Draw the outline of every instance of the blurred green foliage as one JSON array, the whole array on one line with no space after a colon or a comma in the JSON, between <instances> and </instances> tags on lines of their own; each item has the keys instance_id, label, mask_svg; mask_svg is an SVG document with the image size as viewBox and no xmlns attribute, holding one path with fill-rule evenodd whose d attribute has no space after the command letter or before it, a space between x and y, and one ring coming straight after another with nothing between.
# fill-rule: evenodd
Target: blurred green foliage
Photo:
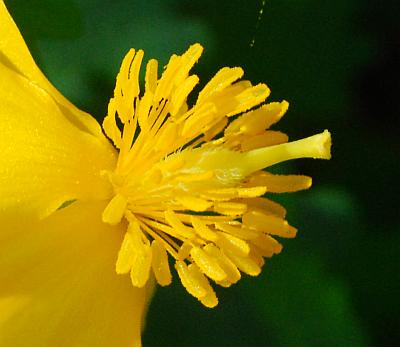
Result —
<instances>
[{"instance_id":1,"label":"blurred green foliage","mask_svg":"<svg viewBox=\"0 0 400 347\"><path fill-rule=\"evenodd\" d=\"M105 114L121 59L130 47L144 48L147 57L158 57L164 64L171 53L183 51L191 42L201 42L207 49L196 70L204 83L220 66L237 65L244 67L247 77L254 82L266 81L272 89L272 100L288 99L292 105L286 117L278 126L295 138L304 137L327 128L333 133L333 159L329 162L304 160L282 167L281 171L304 173L314 177L314 187L310 191L274 197L288 208L290 221L301 229L295 240L286 240L283 254L268 261L262 275L257 278L246 278L229 290L217 289L221 303L214 311L203 308L177 284L158 291L151 306L144 336L144 346L297 346L392 346L400 344L399 295L399 250L398 154L399 96L400 88L399 8L397 0L387 2L354 0L270 0L262 7L262 1L226 0L113 0L43 0L39 1L7 0L7 4L40 66L58 88L80 107L101 119ZM261 20L257 22L261 8Z\"/></svg>"}]
</instances>

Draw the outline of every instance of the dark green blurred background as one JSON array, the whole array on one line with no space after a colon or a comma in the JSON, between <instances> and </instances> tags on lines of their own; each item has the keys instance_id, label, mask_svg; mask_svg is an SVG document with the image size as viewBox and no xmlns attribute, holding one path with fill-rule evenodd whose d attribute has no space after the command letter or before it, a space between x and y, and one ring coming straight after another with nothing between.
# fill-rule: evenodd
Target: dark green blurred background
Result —
<instances>
[{"instance_id":1,"label":"dark green blurred background","mask_svg":"<svg viewBox=\"0 0 400 347\"><path fill-rule=\"evenodd\" d=\"M274 197L288 208L288 220L300 230L297 239L284 241L285 248L282 254L268 261L261 276L255 279L246 277L231 289L217 289L221 304L214 310L204 308L177 284L157 292L150 309L143 347L178 346L385 346L400 345L399 266L399 150L400 40L400 1L322 0L268 0L263 8L262 1L168 0L87 0L43 0L39 1L7 0L7 4L26 39L37 62L57 87L78 106L101 119L105 114L121 59L129 47L144 48L147 57L158 57L165 64L170 53L181 52L192 42L201 42L207 49L196 70L204 82L222 66L243 66L247 77L255 83L265 81L272 89L271 100L287 99L292 107L277 128L288 132L292 139L305 137L329 128L333 136L333 159L329 161L300 160L280 167L281 172L303 173L314 177L314 187L309 191ZM260 9L264 14L258 22Z\"/></svg>"}]
</instances>

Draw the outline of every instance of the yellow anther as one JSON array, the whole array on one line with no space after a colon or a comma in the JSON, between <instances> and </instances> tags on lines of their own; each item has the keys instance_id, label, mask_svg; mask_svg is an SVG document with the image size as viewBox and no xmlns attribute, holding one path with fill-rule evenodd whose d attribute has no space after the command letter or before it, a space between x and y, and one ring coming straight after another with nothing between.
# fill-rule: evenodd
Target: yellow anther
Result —
<instances>
[{"instance_id":1,"label":"yellow anther","mask_svg":"<svg viewBox=\"0 0 400 347\"><path fill-rule=\"evenodd\" d=\"M230 260L243 272L251 276L257 276L259 275L261 271L261 267L254 260L247 256L240 256L234 253L229 252L227 255Z\"/></svg>"},{"instance_id":2,"label":"yellow anther","mask_svg":"<svg viewBox=\"0 0 400 347\"><path fill-rule=\"evenodd\" d=\"M245 152L255 149L272 146L288 142L288 136L282 132L269 130L258 135L252 136L248 136L241 141L240 144L242 151Z\"/></svg>"},{"instance_id":3,"label":"yellow anther","mask_svg":"<svg viewBox=\"0 0 400 347\"><path fill-rule=\"evenodd\" d=\"M157 84L158 72L158 61L154 59L150 59L147 64L146 68L145 81L145 90L150 92L154 94L156 89Z\"/></svg>"},{"instance_id":4,"label":"yellow anther","mask_svg":"<svg viewBox=\"0 0 400 347\"><path fill-rule=\"evenodd\" d=\"M171 148L177 139L178 133L178 125L173 122L169 122L159 130L156 141L154 145L154 149L157 151L161 151L166 154L168 154L165 152L168 152L168 148Z\"/></svg>"},{"instance_id":5,"label":"yellow anther","mask_svg":"<svg viewBox=\"0 0 400 347\"><path fill-rule=\"evenodd\" d=\"M188 266L182 261L178 261L175 263L175 267L183 285L188 292L192 295L197 298L201 298L207 296L207 288L204 287L202 281L198 277L193 275L193 271L189 271Z\"/></svg>"},{"instance_id":6,"label":"yellow anther","mask_svg":"<svg viewBox=\"0 0 400 347\"><path fill-rule=\"evenodd\" d=\"M276 193L289 192L293 192L301 190L310 188L312 183L312 179L308 176L298 175L276 175L263 171L262 171L250 176L247 180L246 185L251 186L259 185L263 185L267 187L267 191Z\"/></svg>"},{"instance_id":7,"label":"yellow anther","mask_svg":"<svg viewBox=\"0 0 400 347\"><path fill-rule=\"evenodd\" d=\"M227 276L226 274L219 265L217 260L211 255L206 253L205 251L198 247L192 247L190 254L194 261L203 273L211 279L215 281L221 281L225 280Z\"/></svg>"},{"instance_id":8,"label":"yellow anther","mask_svg":"<svg viewBox=\"0 0 400 347\"><path fill-rule=\"evenodd\" d=\"M236 255L245 257L249 255L250 249L249 244L245 241L239 238L224 232L217 232L219 238L218 239L215 243L222 249L230 254L236 254Z\"/></svg>"},{"instance_id":9,"label":"yellow anther","mask_svg":"<svg viewBox=\"0 0 400 347\"><path fill-rule=\"evenodd\" d=\"M269 234L276 235L289 238L295 237L296 233L296 229L290 226L287 221L276 216L272 215L267 215L260 212L255 211L251 211L243 215L243 224L249 227Z\"/></svg>"},{"instance_id":10,"label":"yellow anther","mask_svg":"<svg viewBox=\"0 0 400 347\"><path fill-rule=\"evenodd\" d=\"M261 234L258 237L250 241L261 251L262 255L263 256L270 257L274 254L276 254L280 253L282 249L282 245L277 241L269 235Z\"/></svg>"},{"instance_id":11,"label":"yellow anther","mask_svg":"<svg viewBox=\"0 0 400 347\"><path fill-rule=\"evenodd\" d=\"M109 203L103 212L102 217L103 222L113 225L115 225L119 223L122 219L126 209L127 203L127 198L120 194L116 194L113 198Z\"/></svg>"},{"instance_id":12,"label":"yellow anther","mask_svg":"<svg viewBox=\"0 0 400 347\"><path fill-rule=\"evenodd\" d=\"M166 210L164 213L165 218L167 222L176 232L178 234L185 238L192 239L195 235L195 234L192 229L184 225L175 213L171 210Z\"/></svg>"},{"instance_id":13,"label":"yellow anther","mask_svg":"<svg viewBox=\"0 0 400 347\"><path fill-rule=\"evenodd\" d=\"M243 188L239 188L237 189L238 195L238 197L242 197L251 198L258 197L262 195L267 191L267 187L263 186L257 186L255 187Z\"/></svg>"},{"instance_id":14,"label":"yellow anther","mask_svg":"<svg viewBox=\"0 0 400 347\"><path fill-rule=\"evenodd\" d=\"M157 281L161 286L165 286L171 284L172 278L168 261L168 256L164 246L161 242L157 240L153 240L151 245L152 255L152 268Z\"/></svg>"},{"instance_id":15,"label":"yellow anther","mask_svg":"<svg viewBox=\"0 0 400 347\"><path fill-rule=\"evenodd\" d=\"M232 68L224 67L218 71L216 75L210 80L199 94L197 104L199 104L203 102L214 95L214 94L219 92L236 81L243 76L243 70L239 67Z\"/></svg>"},{"instance_id":16,"label":"yellow anther","mask_svg":"<svg viewBox=\"0 0 400 347\"><path fill-rule=\"evenodd\" d=\"M183 104L186 100L189 94L197 84L198 84L199 80L198 76L194 75L193 75L189 77L180 85L178 87L173 94L173 95L171 99L171 105L170 112L172 116L175 116L181 108Z\"/></svg>"},{"instance_id":17,"label":"yellow anther","mask_svg":"<svg viewBox=\"0 0 400 347\"><path fill-rule=\"evenodd\" d=\"M191 215L193 216L190 216L191 223L193 227L196 232L202 239L212 241L216 241L218 238L217 234L212 230L198 217Z\"/></svg>"},{"instance_id":18,"label":"yellow anther","mask_svg":"<svg viewBox=\"0 0 400 347\"><path fill-rule=\"evenodd\" d=\"M215 307L218 303L218 300L216 296L214 291L209 282L200 270L195 264L190 264L188 267L189 272L193 279L195 279L205 290L207 295L198 297L198 298L202 303L205 306L211 308Z\"/></svg>"},{"instance_id":19,"label":"yellow anther","mask_svg":"<svg viewBox=\"0 0 400 347\"><path fill-rule=\"evenodd\" d=\"M178 259L183 261L189 257L191 249L193 248L193 244L187 241L184 241L178 251Z\"/></svg>"},{"instance_id":20,"label":"yellow anther","mask_svg":"<svg viewBox=\"0 0 400 347\"><path fill-rule=\"evenodd\" d=\"M215 115L217 111L214 104L210 103L207 103L202 105L199 109L195 110L193 114L187 119L183 125L182 131L181 135L186 138L192 138L205 131L209 128L215 118Z\"/></svg>"},{"instance_id":21,"label":"yellow anther","mask_svg":"<svg viewBox=\"0 0 400 347\"><path fill-rule=\"evenodd\" d=\"M256 239L260 234L259 232L249 228L243 226L242 223L238 222L233 222L229 223L225 222L226 223L222 222L218 223L215 223L216 228L227 233L243 240L249 240Z\"/></svg>"},{"instance_id":22,"label":"yellow anther","mask_svg":"<svg viewBox=\"0 0 400 347\"><path fill-rule=\"evenodd\" d=\"M181 196L183 197L178 197L177 196L176 201L180 204L186 209L198 212L206 211L209 207L211 207L213 203L204 199L196 197L190 196Z\"/></svg>"},{"instance_id":23,"label":"yellow anther","mask_svg":"<svg viewBox=\"0 0 400 347\"><path fill-rule=\"evenodd\" d=\"M122 243L119 252L116 264L116 272L119 274L125 274L129 272L131 268L134 263L136 249L135 248L135 243L133 237L131 233L126 232Z\"/></svg>"},{"instance_id":24,"label":"yellow anther","mask_svg":"<svg viewBox=\"0 0 400 347\"><path fill-rule=\"evenodd\" d=\"M236 215L240 215L246 212L247 208L247 205L243 203L231 202L215 202L214 205L214 211L221 214L226 215L230 215L234 216Z\"/></svg>"},{"instance_id":25,"label":"yellow anther","mask_svg":"<svg viewBox=\"0 0 400 347\"><path fill-rule=\"evenodd\" d=\"M135 287L142 288L147 282L149 278L152 261L152 253L151 249L149 245L144 245L143 249L144 250L140 252L136 249L135 255L134 262L131 269L130 275L132 283Z\"/></svg>"},{"instance_id":26,"label":"yellow anther","mask_svg":"<svg viewBox=\"0 0 400 347\"><path fill-rule=\"evenodd\" d=\"M205 252L212 256L216 259L223 270L227 275L226 279L220 282L226 284L222 286L228 286L232 284L237 282L241 277L241 275L236 266L224 253L222 253L220 249L213 244L209 243L203 248Z\"/></svg>"},{"instance_id":27,"label":"yellow anther","mask_svg":"<svg viewBox=\"0 0 400 347\"><path fill-rule=\"evenodd\" d=\"M235 98L237 105L234 110L227 114L228 117L246 111L262 102L268 97L270 93L270 89L264 84L259 84L253 87L245 89L242 93L238 94Z\"/></svg>"}]
</instances>

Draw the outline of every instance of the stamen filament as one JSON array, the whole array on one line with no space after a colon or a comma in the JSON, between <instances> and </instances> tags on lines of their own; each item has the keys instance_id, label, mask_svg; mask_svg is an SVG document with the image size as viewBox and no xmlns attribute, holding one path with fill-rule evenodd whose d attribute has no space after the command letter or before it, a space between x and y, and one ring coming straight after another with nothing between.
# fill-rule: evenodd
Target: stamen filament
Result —
<instances>
[{"instance_id":1,"label":"stamen filament","mask_svg":"<svg viewBox=\"0 0 400 347\"><path fill-rule=\"evenodd\" d=\"M158 232L158 233L152 230L146 223L145 219L139 217L138 219L141 227L154 239L159 240L174 259L178 259L178 254L173 247L175 247L177 251L179 248L173 240L163 233Z\"/></svg>"}]
</instances>

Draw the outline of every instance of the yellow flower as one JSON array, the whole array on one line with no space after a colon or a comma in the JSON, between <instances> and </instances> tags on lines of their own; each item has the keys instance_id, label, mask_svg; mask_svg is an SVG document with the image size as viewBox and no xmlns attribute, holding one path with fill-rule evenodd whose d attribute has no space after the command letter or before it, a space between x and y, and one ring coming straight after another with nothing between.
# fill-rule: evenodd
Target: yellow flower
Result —
<instances>
[{"instance_id":1,"label":"yellow flower","mask_svg":"<svg viewBox=\"0 0 400 347\"><path fill-rule=\"evenodd\" d=\"M283 161L304 157L330 159L330 136L329 131L290 143L285 133L268 129L284 115L288 107L287 101L264 103L270 92L265 84L254 85L242 79L243 69L223 67L201 90L193 106L188 105L187 98L200 80L189 72L202 53L200 44L193 45L181 56L173 55L159 78L157 60L152 59L146 64L144 90L140 88L139 74L144 52L131 49L123 60L103 128L108 140L95 120L68 102L48 81L36 66L4 4L0 0L0 224L0 346L97 346L140 346L140 329L146 302L151 294L153 276L162 287L172 282L170 264L172 260L180 280L187 291L208 307L216 306L218 301L210 281L225 288L237 282L243 273L254 276L259 274L266 258L280 252L282 247L274 237L295 237L296 229L288 224L283 207L265 197L265 193L291 192L311 187L311 177L291 175L274 175L261 170Z\"/></svg>"}]
</instances>

